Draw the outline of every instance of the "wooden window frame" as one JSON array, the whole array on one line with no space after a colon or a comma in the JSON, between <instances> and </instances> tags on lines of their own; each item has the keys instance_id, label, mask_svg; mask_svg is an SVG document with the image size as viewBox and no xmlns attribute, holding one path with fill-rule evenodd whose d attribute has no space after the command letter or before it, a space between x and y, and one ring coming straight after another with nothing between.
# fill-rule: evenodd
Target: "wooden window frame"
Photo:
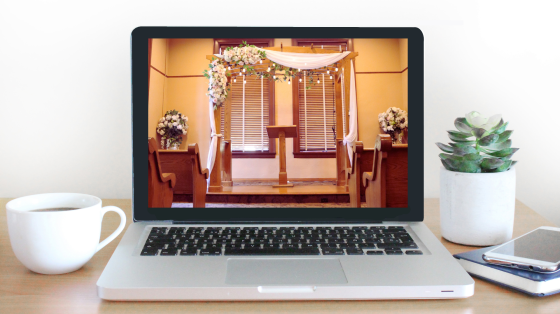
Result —
<instances>
[{"instance_id":1,"label":"wooden window frame","mask_svg":"<svg viewBox=\"0 0 560 314\"><path fill-rule=\"evenodd\" d=\"M214 38L214 44L213 53L215 54L219 53L220 47L224 45L239 45L244 41L251 45L259 46L261 44L265 44L269 47L274 47L274 38ZM262 152L254 151L248 152L236 151L232 151L232 158L276 158L276 139L269 139L269 148L268 152ZM269 86L269 118L268 125L275 125L275 86L274 82L269 80L268 82Z\"/></svg>"},{"instance_id":2,"label":"wooden window frame","mask_svg":"<svg viewBox=\"0 0 560 314\"><path fill-rule=\"evenodd\" d=\"M322 43L342 42L346 42L349 51L353 51L353 42L352 38L292 38L292 46L300 46L300 44L309 43L304 45L310 47L312 42L315 48L320 48ZM336 151L329 152L313 151L300 151L300 141L298 136L293 139L293 154L294 158L336 158ZM298 135L300 126L299 115L300 104L299 101L299 81L293 81L292 88L293 118L293 124L298 127Z\"/></svg>"}]
</instances>

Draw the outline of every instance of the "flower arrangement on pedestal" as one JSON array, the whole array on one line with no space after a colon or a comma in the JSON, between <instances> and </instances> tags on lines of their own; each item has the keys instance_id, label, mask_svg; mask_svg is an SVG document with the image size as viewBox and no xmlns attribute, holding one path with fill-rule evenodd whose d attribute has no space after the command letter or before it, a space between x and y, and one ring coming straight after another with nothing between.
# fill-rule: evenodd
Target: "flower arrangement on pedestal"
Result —
<instances>
[{"instance_id":1,"label":"flower arrangement on pedestal","mask_svg":"<svg viewBox=\"0 0 560 314\"><path fill-rule=\"evenodd\" d=\"M161 144L162 148L170 149L168 148L176 149L182 142L182 136L187 134L188 126L188 119L186 116L175 110L168 110L165 114L159 121L156 132L161 135Z\"/></svg>"},{"instance_id":2,"label":"flower arrangement on pedestal","mask_svg":"<svg viewBox=\"0 0 560 314\"><path fill-rule=\"evenodd\" d=\"M408 128L408 115L406 111L395 107L391 107L387 109L387 111L379 114L378 119L380 126L385 133L390 134L393 143L401 143L401 134L404 130Z\"/></svg>"}]
</instances>

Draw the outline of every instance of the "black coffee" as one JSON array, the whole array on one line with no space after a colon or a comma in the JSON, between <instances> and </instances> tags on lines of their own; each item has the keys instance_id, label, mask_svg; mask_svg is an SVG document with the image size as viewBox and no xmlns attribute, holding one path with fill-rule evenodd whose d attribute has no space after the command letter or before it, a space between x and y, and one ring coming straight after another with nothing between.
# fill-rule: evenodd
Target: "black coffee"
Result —
<instances>
[{"instance_id":1,"label":"black coffee","mask_svg":"<svg viewBox=\"0 0 560 314\"><path fill-rule=\"evenodd\" d=\"M79 209L80 208L68 207L55 207L51 208L44 208L40 209L30 210L30 212L53 212L66 211Z\"/></svg>"}]
</instances>

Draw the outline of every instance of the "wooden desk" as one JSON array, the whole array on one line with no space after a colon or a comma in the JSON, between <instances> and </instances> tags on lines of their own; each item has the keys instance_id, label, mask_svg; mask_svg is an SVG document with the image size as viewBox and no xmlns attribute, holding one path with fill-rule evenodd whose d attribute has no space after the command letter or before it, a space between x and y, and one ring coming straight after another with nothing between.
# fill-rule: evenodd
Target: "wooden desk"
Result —
<instances>
[{"instance_id":1,"label":"wooden desk","mask_svg":"<svg viewBox=\"0 0 560 314\"><path fill-rule=\"evenodd\" d=\"M111 255L120 240L120 236L96 254L81 270L65 275L41 275L30 272L15 258L10 245L7 231L5 207L8 199L0 199L0 313L73 313L191 313L195 312L252 313L368 313L372 312L409 313L477 313L560 313L560 294L542 298L531 297L475 278L475 296L466 299L450 300L364 301L237 302L108 302L97 298L96 283ZM476 248L449 243L441 237L439 223L439 200L428 198L425 202L426 212L426 224L453 254L471 250ZM514 236L518 236L539 226L552 224L537 214L519 201L516 208ZM118 215L109 212L104 221L102 237L108 236L118 225ZM104 200L102 205L114 205L122 208L127 215L127 223L131 222L131 200Z\"/></svg>"}]
</instances>

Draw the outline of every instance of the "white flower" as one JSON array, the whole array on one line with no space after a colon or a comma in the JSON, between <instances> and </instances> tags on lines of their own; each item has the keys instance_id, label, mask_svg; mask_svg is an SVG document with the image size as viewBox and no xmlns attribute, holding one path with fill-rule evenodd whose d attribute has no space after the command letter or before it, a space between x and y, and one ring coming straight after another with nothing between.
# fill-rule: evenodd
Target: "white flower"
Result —
<instances>
[{"instance_id":1,"label":"white flower","mask_svg":"<svg viewBox=\"0 0 560 314\"><path fill-rule=\"evenodd\" d=\"M166 121L168 120L164 121L163 125L166 126L168 125L168 121Z\"/></svg>"},{"instance_id":2,"label":"white flower","mask_svg":"<svg viewBox=\"0 0 560 314\"><path fill-rule=\"evenodd\" d=\"M182 120L188 121L188 117L186 116L181 117L184 119Z\"/></svg>"},{"instance_id":3,"label":"white flower","mask_svg":"<svg viewBox=\"0 0 560 314\"><path fill-rule=\"evenodd\" d=\"M187 130L185 129L183 129L182 133L183 131L183 135L186 135L187 134Z\"/></svg>"},{"instance_id":4,"label":"white flower","mask_svg":"<svg viewBox=\"0 0 560 314\"><path fill-rule=\"evenodd\" d=\"M179 124L177 122L173 122L173 126L177 126Z\"/></svg>"},{"instance_id":5,"label":"white flower","mask_svg":"<svg viewBox=\"0 0 560 314\"><path fill-rule=\"evenodd\" d=\"M472 127L478 128L482 128L486 130L489 130L496 126L501 120L501 115L499 114L494 115L489 118L487 118L483 116L479 113L475 111L473 111L465 115L467 116L466 117L467 121Z\"/></svg>"},{"instance_id":6,"label":"white flower","mask_svg":"<svg viewBox=\"0 0 560 314\"><path fill-rule=\"evenodd\" d=\"M171 120L172 116L171 118L171 115L168 115L164 118L167 120Z\"/></svg>"},{"instance_id":7,"label":"white flower","mask_svg":"<svg viewBox=\"0 0 560 314\"><path fill-rule=\"evenodd\" d=\"M178 124L180 125L177 125L177 129L181 130L182 129L182 125Z\"/></svg>"},{"instance_id":8,"label":"white flower","mask_svg":"<svg viewBox=\"0 0 560 314\"><path fill-rule=\"evenodd\" d=\"M164 126L164 124L163 123L159 123L158 126L158 128L163 128Z\"/></svg>"}]
</instances>

